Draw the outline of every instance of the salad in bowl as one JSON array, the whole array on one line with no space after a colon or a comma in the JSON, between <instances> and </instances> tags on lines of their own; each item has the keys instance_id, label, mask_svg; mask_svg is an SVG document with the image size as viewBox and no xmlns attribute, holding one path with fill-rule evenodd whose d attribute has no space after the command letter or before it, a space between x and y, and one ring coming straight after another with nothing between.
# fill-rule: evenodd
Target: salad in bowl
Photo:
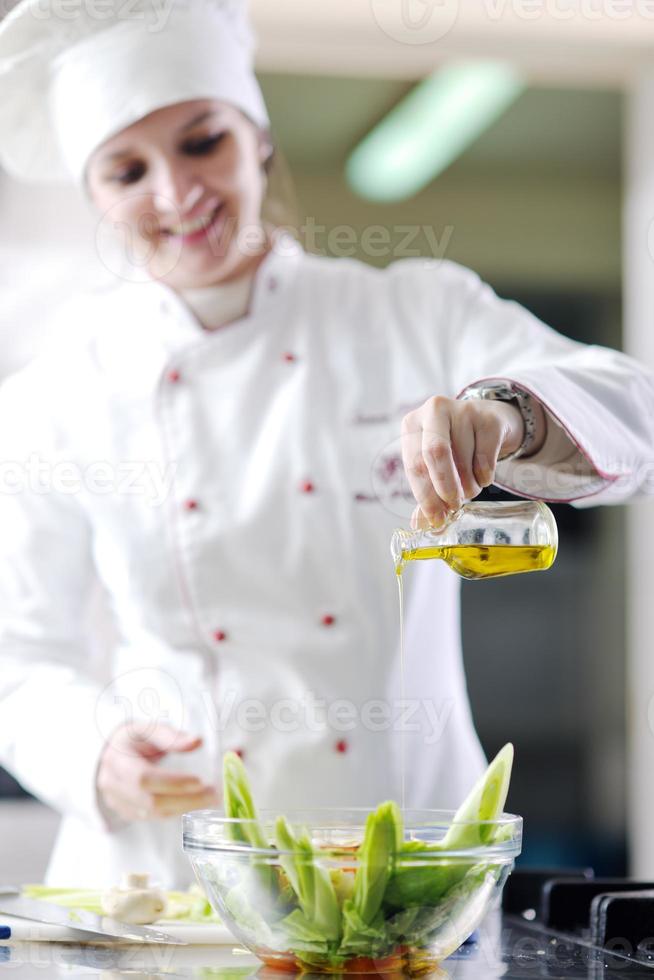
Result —
<instances>
[{"instance_id":1,"label":"salad in bowl","mask_svg":"<svg viewBox=\"0 0 654 980\"><path fill-rule=\"evenodd\" d=\"M503 813L513 761L513 747L503 747L457 812L433 810L401 810L394 801L382 802L375 810L310 810L280 815L256 810L244 765L238 756L229 752L224 759L224 811L197 811L184 815L183 843L196 875L214 908L238 939L268 966L292 972L335 973L428 973L465 941L497 900L521 847L522 818Z\"/></svg>"}]
</instances>

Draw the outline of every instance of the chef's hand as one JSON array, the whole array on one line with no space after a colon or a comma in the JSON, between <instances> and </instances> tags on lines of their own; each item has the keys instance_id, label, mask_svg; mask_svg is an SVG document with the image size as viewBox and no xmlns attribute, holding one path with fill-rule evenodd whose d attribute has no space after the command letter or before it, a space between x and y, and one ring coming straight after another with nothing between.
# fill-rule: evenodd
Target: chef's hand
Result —
<instances>
[{"instance_id":1,"label":"chef's hand","mask_svg":"<svg viewBox=\"0 0 654 980\"><path fill-rule=\"evenodd\" d=\"M207 785L199 778L184 772L176 772L159 767L156 763L170 753L185 753L195 751L202 743L202 739L173 729L166 724L144 727L140 733L134 722L117 728L106 743L100 761L97 778L97 788L102 802L117 815L126 820L163 818L193 810L216 806L219 801L214 787Z\"/></svg>"},{"instance_id":2,"label":"chef's hand","mask_svg":"<svg viewBox=\"0 0 654 980\"><path fill-rule=\"evenodd\" d=\"M483 488L493 483L497 461L520 447L524 436L524 424L520 411L511 402L477 399L457 400L442 396L435 396L427 400L422 406L406 415L402 423L402 449L403 461L409 484L418 504L411 520L412 527L441 526L450 512L459 508L464 502L477 496ZM537 427L534 452L542 443L547 428L543 408L534 400Z\"/></svg>"}]
</instances>

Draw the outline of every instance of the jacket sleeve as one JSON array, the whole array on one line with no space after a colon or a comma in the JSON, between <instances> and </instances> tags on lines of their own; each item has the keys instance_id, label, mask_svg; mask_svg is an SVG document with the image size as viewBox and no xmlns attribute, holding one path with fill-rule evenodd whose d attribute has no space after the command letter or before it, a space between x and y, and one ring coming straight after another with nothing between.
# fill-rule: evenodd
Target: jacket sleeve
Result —
<instances>
[{"instance_id":1,"label":"jacket sleeve","mask_svg":"<svg viewBox=\"0 0 654 980\"><path fill-rule=\"evenodd\" d=\"M97 826L107 826L96 798L95 772L111 719L98 713L101 687L89 674L84 622L90 586L94 581L90 528L76 489L79 472L60 445L47 411L48 399L38 386L27 384L24 372L7 380L0 391L0 762L32 793L61 812L74 812Z\"/></svg>"},{"instance_id":2,"label":"jacket sleeve","mask_svg":"<svg viewBox=\"0 0 654 980\"><path fill-rule=\"evenodd\" d=\"M654 374L628 356L611 349L573 342L542 323L517 303L502 300L474 274L451 263L442 263L436 272L439 339L442 343L446 376L451 379L451 395L461 396L468 387L483 380L498 379L515 382L535 396L546 410L548 429L545 443L537 454L497 465L497 484L523 496L587 505L622 502L634 496L654 493ZM434 298L433 277L430 292Z\"/></svg>"}]
</instances>

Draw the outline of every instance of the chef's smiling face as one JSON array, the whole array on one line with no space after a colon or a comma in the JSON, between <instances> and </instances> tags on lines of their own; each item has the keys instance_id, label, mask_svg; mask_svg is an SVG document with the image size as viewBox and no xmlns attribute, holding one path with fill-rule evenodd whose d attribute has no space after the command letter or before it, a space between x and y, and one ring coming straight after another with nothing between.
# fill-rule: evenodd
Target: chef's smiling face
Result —
<instances>
[{"instance_id":1,"label":"chef's smiling face","mask_svg":"<svg viewBox=\"0 0 654 980\"><path fill-rule=\"evenodd\" d=\"M232 280L256 268L266 247L260 214L266 183L264 165L272 150L268 138L234 106L212 100L197 100L160 108L104 142L91 156L86 173L88 192L102 215L107 215L130 254L147 267L149 274L175 289L194 288Z\"/></svg>"}]
</instances>

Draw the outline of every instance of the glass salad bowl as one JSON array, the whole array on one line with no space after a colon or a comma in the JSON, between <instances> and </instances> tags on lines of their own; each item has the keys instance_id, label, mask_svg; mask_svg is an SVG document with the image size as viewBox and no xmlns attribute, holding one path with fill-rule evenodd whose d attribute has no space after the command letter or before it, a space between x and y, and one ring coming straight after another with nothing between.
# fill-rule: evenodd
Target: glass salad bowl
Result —
<instances>
[{"instance_id":1,"label":"glass salad bowl","mask_svg":"<svg viewBox=\"0 0 654 980\"><path fill-rule=\"evenodd\" d=\"M402 810L394 803L384 803L374 811L325 809L290 812L284 816L260 810L256 818L227 817L219 810L198 811L184 815L183 845L199 881L214 908L237 938L268 966L289 972L340 973L406 973L417 975L431 971L466 940L497 901L521 848L522 818L503 813L492 820L461 821L453 811Z\"/></svg>"}]
</instances>

